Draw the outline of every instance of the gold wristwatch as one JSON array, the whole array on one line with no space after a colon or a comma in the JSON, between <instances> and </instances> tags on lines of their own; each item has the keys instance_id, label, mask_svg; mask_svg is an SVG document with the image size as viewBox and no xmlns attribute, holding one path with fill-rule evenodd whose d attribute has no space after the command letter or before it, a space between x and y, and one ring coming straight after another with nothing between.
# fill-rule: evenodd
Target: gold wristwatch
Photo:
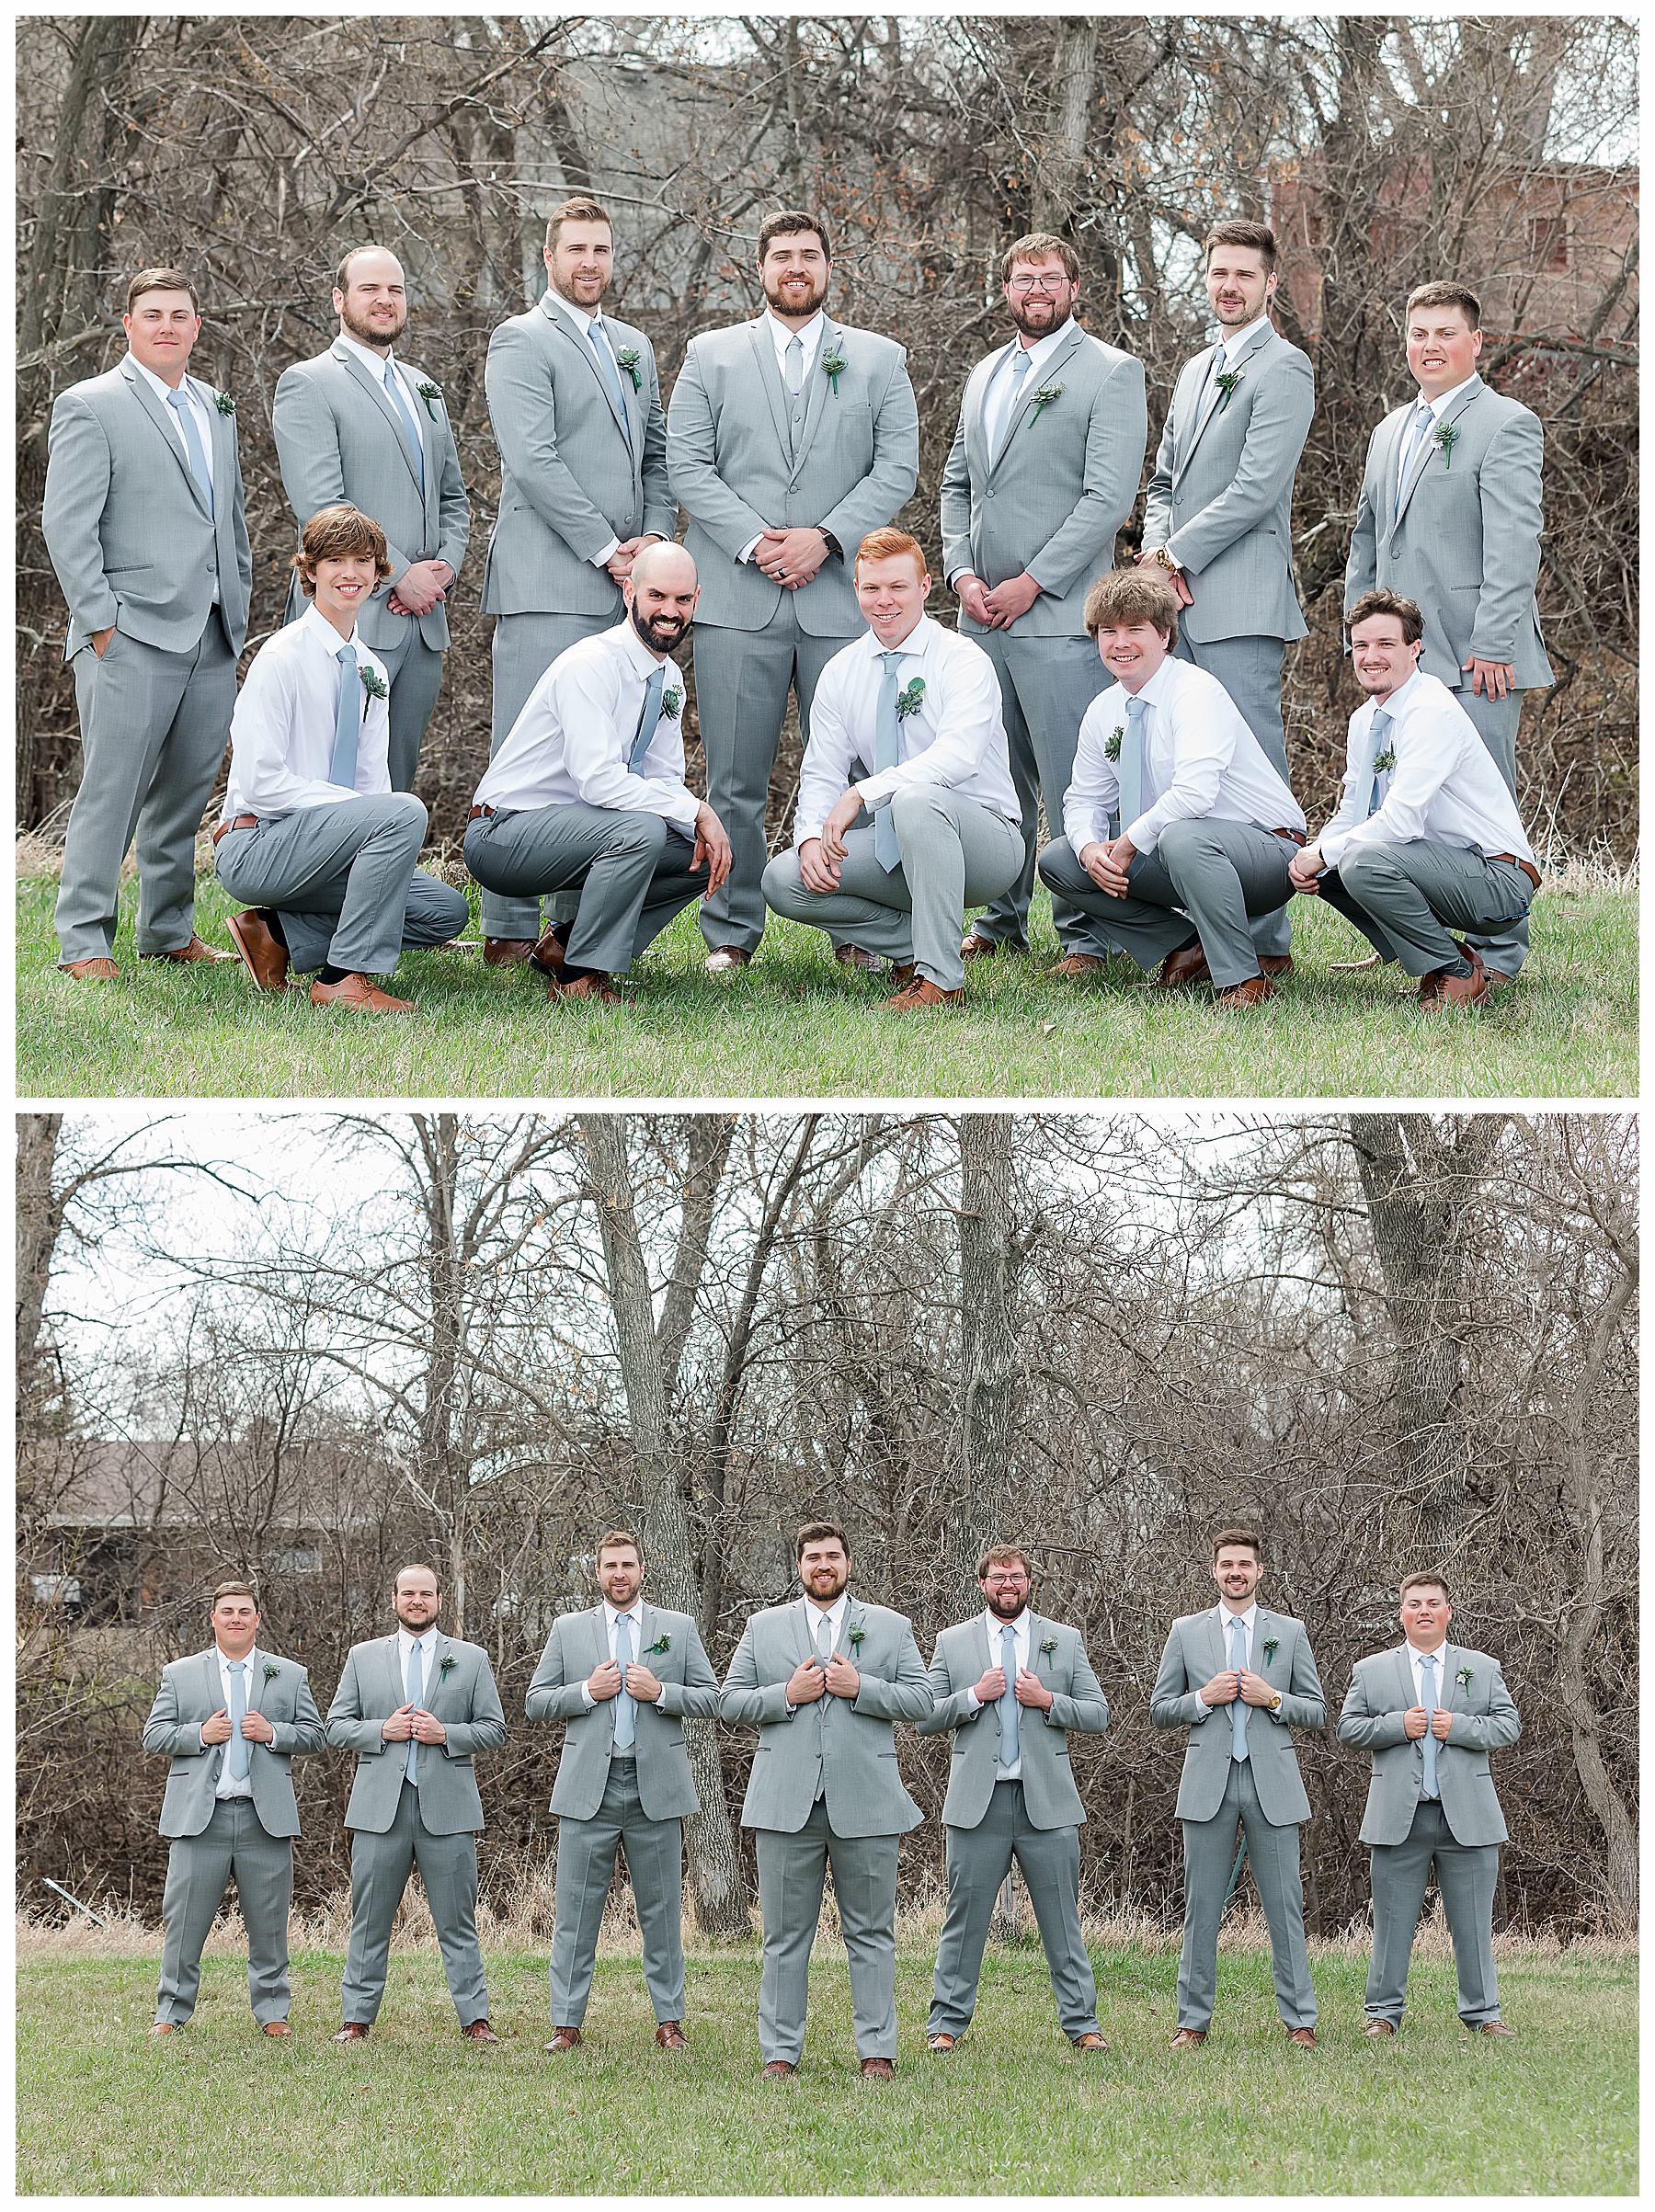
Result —
<instances>
[{"instance_id":1,"label":"gold wristwatch","mask_svg":"<svg viewBox=\"0 0 1655 2212\"><path fill-rule=\"evenodd\" d=\"M1169 572L1176 572L1181 564L1170 555L1167 545L1163 543L1153 550L1153 560Z\"/></svg>"},{"instance_id":2,"label":"gold wristwatch","mask_svg":"<svg viewBox=\"0 0 1655 2212\"><path fill-rule=\"evenodd\" d=\"M1278 1691L1273 1694L1269 1702L1268 1708L1273 1714L1279 1714L1283 1702L1283 1693Z\"/></svg>"}]
</instances>

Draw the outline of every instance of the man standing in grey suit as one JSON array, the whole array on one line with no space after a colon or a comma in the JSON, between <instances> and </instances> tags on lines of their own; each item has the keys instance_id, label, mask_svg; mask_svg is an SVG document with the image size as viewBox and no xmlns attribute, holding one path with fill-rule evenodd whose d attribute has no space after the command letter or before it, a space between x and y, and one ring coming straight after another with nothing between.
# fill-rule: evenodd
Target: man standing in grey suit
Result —
<instances>
[{"instance_id":1,"label":"man standing in grey suit","mask_svg":"<svg viewBox=\"0 0 1655 2212\"><path fill-rule=\"evenodd\" d=\"M1183 1831L1186 1901L1173 2049L1191 2050L1206 2040L1216 1996L1217 1937L1230 1883L1238 1826L1269 1925L1277 2005L1293 2045L1312 2047L1317 2010L1304 1932L1298 1827L1311 1813L1288 1731L1295 1727L1320 1730L1327 1717L1324 1697L1302 1623L1260 1606L1255 1596L1262 1573L1261 1540L1252 1531L1227 1528L1215 1536L1212 1574L1222 1594L1216 1609L1174 1621L1150 1698L1153 1726L1191 1728L1176 1807Z\"/></svg>"},{"instance_id":2,"label":"man standing in grey suit","mask_svg":"<svg viewBox=\"0 0 1655 2212\"><path fill-rule=\"evenodd\" d=\"M565 1616L555 1623L527 1695L527 1717L568 1723L550 1807L558 1817L554 1928L550 1967L552 2053L580 2045L599 1935L619 1844L622 1844L642 1939L645 1977L656 2020L656 2042L661 2048L683 2049L685 1972L681 1944L682 1818L700 1807L680 1727L684 1716L716 1718L721 1693L692 1616L644 1602L643 1549L633 1532L612 1528L599 1538L595 1570L603 1599L592 1611Z\"/></svg>"},{"instance_id":3,"label":"man standing in grey suit","mask_svg":"<svg viewBox=\"0 0 1655 2212\"><path fill-rule=\"evenodd\" d=\"M334 2040L345 2045L366 2037L382 2000L393 1921L414 1866L417 1866L439 1938L445 1971L465 2039L494 2045L475 1921L478 1879L475 1835L485 1825L474 1765L474 1754L503 1746L508 1727L486 1654L480 1647L444 1636L436 1627L442 1602L434 1570L416 1563L401 1569L394 1583L394 1634L353 1647L327 1716L327 1741L360 1755L344 1823L353 1832L351 1926L342 1990L344 2025Z\"/></svg>"},{"instance_id":4,"label":"man standing in grey suit","mask_svg":"<svg viewBox=\"0 0 1655 2212\"><path fill-rule=\"evenodd\" d=\"M1284 644L1307 634L1292 574L1291 505L1295 472L1315 409L1314 381L1309 358L1275 331L1269 314L1278 283L1274 234L1262 223L1237 219L1219 223L1206 239L1205 288L1220 327L1219 343L1186 362L1177 380L1148 488L1141 562L1155 562L1170 576L1181 604L1179 654L1218 678L1284 781L1290 781L1281 701ZM1291 967L1288 908L1283 907L1252 924L1263 974L1274 975Z\"/></svg>"},{"instance_id":5,"label":"man standing in grey suit","mask_svg":"<svg viewBox=\"0 0 1655 2212\"><path fill-rule=\"evenodd\" d=\"M485 373L489 410L502 466L501 502L485 573L482 610L495 615L491 760L497 754L542 675L570 645L614 627L624 617L620 590L644 545L674 535L677 509L668 485L665 426L655 352L645 333L601 313L614 276L611 217L596 200L580 196L552 211L543 252L549 287L535 307L499 325L491 337ZM511 965L527 960L541 934L539 899L512 898L485 887L482 902L485 963ZM554 899L554 918L572 919L573 900Z\"/></svg>"},{"instance_id":6,"label":"man standing in grey suit","mask_svg":"<svg viewBox=\"0 0 1655 2212\"><path fill-rule=\"evenodd\" d=\"M1373 1754L1373 1772L1360 1837L1371 1849L1375 1947L1365 1992L1365 2035L1375 2039L1395 2035L1403 2015L1411 1948L1433 1864L1457 1966L1459 2017L1473 2033L1507 2036L1513 2032L1501 2022L1490 1931L1501 1846L1508 1833L1489 1769L1489 1752L1517 1741L1522 1724L1495 1659L1445 1640L1452 1612L1447 1584L1433 1569L1405 1577L1399 1592L1404 1645L1358 1661L1338 1725L1339 1740Z\"/></svg>"},{"instance_id":7,"label":"man standing in grey suit","mask_svg":"<svg viewBox=\"0 0 1655 2212\"><path fill-rule=\"evenodd\" d=\"M1061 2026L1076 2047L1088 2052L1107 2049L1097 2019L1095 1981L1081 1930L1079 1908L1079 1827L1086 1816L1069 1767L1068 1731L1101 1734L1108 1725L1108 1703L1087 1659L1079 1632L1033 1613L1033 1567L1022 1548L1000 1544L985 1551L976 1569L986 1610L941 1634L930 1670L934 1711L919 1724L921 1735L956 1731L943 1815L947 1836L948 1910L938 1954L927 2042L933 2054L951 2052L970 2024L995 1900L1015 1860L1024 1875L1044 1948Z\"/></svg>"},{"instance_id":8,"label":"man standing in grey suit","mask_svg":"<svg viewBox=\"0 0 1655 2212\"><path fill-rule=\"evenodd\" d=\"M288 1924L292 1886L291 1840L300 1830L291 1772L292 1757L323 1750L326 1737L302 1667L256 1646L261 1613L256 1594L248 1584L227 1580L216 1589L210 1614L214 1642L205 1652L166 1665L143 1733L143 1750L171 1759L159 1829L170 1842L163 1910L164 1948L154 2035L169 2035L186 2025L193 2014L200 1985L201 1951L232 1876L248 1937L250 1997L255 2018L271 2038L290 2035Z\"/></svg>"},{"instance_id":9,"label":"man standing in grey suit","mask_svg":"<svg viewBox=\"0 0 1655 2212\"><path fill-rule=\"evenodd\" d=\"M729 832L735 859L727 884L702 907L710 974L724 977L749 963L764 931L765 806L791 685L806 743L815 686L828 659L863 632L848 563L867 532L890 524L918 482L918 413L902 348L890 339L841 325L822 311L831 274L831 240L822 217L784 210L767 217L759 234L758 271L768 305L757 319L691 338L668 414L668 462L672 494L691 516L686 540L703 584L693 659L710 803ZM853 964L867 964L855 947L839 945L837 956Z\"/></svg>"},{"instance_id":10,"label":"man standing in grey suit","mask_svg":"<svg viewBox=\"0 0 1655 2212\"><path fill-rule=\"evenodd\" d=\"M924 1818L901 1784L891 1724L923 1719L932 1708L930 1686L907 1617L850 1597L849 1541L839 1525L816 1521L799 1531L794 1550L803 1599L758 1613L748 1622L723 1686L722 1713L726 1724L759 1727L759 1740L741 1818L755 1832L764 1939L759 2026L765 2077L782 2080L795 2074L805 2039L810 1953L819 1917L826 1868L829 1864L849 1962L856 2047L865 2079L891 2080L897 2045L894 1931L899 1841Z\"/></svg>"},{"instance_id":11,"label":"man standing in grey suit","mask_svg":"<svg viewBox=\"0 0 1655 2212\"><path fill-rule=\"evenodd\" d=\"M120 869L136 834L140 893L136 931L140 958L228 960L194 935L195 838L221 762L235 698L235 662L245 638L252 570L232 399L185 372L200 328L199 300L188 277L171 268L143 269L128 284L124 325L131 350L113 371L67 388L52 406L42 531L70 611L65 657L74 667L83 770L69 822L56 918L63 970L78 981L113 981Z\"/></svg>"},{"instance_id":12,"label":"man standing in grey suit","mask_svg":"<svg viewBox=\"0 0 1655 2212\"><path fill-rule=\"evenodd\" d=\"M959 421L940 491L944 574L961 603L960 631L982 646L995 665L1025 840L1022 872L963 939L964 956L980 956L1006 944L1024 950L1039 838L1039 796L1055 825L1068 784L1080 719L1107 679L1083 626L1090 585L1114 566L1115 539L1136 496L1147 429L1144 369L1138 360L1087 334L1074 319L1081 267L1072 245L1053 234L1036 233L1016 240L1000 257L1001 286L1016 335L973 369L963 393ZM1053 911L1067 973L1101 964L1080 947L1076 909L1056 893Z\"/></svg>"},{"instance_id":13,"label":"man standing in grey suit","mask_svg":"<svg viewBox=\"0 0 1655 2212\"><path fill-rule=\"evenodd\" d=\"M1426 624L1423 669L1455 691L1515 799L1515 743L1524 690L1552 684L1535 596L1540 561L1544 433L1537 415L1485 385L1476 370L1483 344L1478 296L1458 283L1432 282L1410 293L1405 315L1408 365L1419 387L1418 400L1387 415L1370 439L1345 576L1344 610L1377 586L1416 601ZM1513 975L1528 942L1526 918L1504 930L1469 936L1497 986Z\"/></svg>"},{"instance_id":14,"label":"man standing in grey suit","mask_svg":"<svg viewBox=\"0 0 1655 2212\"><path fill-rule=\"evenodd\" d=\"M276 386L272 422L284 487L301 530L319 510L348 502L379 521L388 539L391 578L362 610L360 630L386 671L389 687L389 766L392 791L412 791L423 737L440 687L443 652L450 643L447 607L469 540L471 515L451 428L438 383L394 352L407 323L406 285L401 264L387 250L371 245L352 248L339 262L332 299L340 331L329 350L285 370ZM305 612L295 576L286 615L291 622Z\"/></svg>"}]
</instances>

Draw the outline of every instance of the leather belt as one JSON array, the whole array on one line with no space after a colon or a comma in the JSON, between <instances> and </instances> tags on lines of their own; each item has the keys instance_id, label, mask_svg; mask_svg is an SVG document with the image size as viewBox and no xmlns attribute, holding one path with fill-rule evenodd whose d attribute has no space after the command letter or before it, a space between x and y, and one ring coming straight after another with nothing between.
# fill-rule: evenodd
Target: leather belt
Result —
<instances>
[{"instance_id":1,"label":"leather belt","mask_svg":"<svg viewBox=\"0 0 1655 2212\"><path fill-rule=\"evenodd\" d=\"M1292 841L1296 847L1303 848L1307 841L1305 833L1287 827L1277 827L1271 831L1271 835Z\"/></svg>"},{"instance_id":2,"label":"leather belt","mask_svg":"<svg viewBox=\"0 0 1655 2212\"><path fill-rule=\"evenodd\" d=\"M215 847L230 830L257 826L258 817L251 813L239 815L219 826L212 834L212 841Z\"/></svg>"},{"instance_id":3,"label":"leather belt","mask_svg":"<svg viewBox=\"0 0 1655 2212\"><path fill-rule=\"evenodd\" d=\"M1541 886L1541 880L1538 871L1530 863L1509 852L1488 855L1489 860L1505 861L1515 865L1531 882L1536 892Z\"/></svg>"},{"instance_id":4,"label":"leather belt","mask_svg":"<svg viewBox=\"0 0 1655 2212\"><path fill-rule=\"evenodd\" d=\"M468 823L481 817L491 818L496 811L492 806L474 805L468 814Z\"/></svg>"}]
</instances>

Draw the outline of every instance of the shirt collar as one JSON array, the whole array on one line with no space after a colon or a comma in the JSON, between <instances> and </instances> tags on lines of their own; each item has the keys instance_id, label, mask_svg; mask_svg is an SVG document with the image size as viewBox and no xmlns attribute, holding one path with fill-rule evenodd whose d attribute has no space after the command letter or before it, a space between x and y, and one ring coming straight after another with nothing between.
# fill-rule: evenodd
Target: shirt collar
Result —
<instances>
[{"instance_id":1,"label":"shirt collar","mask_svg":"<svg viewBox=\"0 0 1655 2212\"><path fill-rule=\"evenodd\" d=\"M824 311L819 307L809 322L796 331L792 330L776 316L767 305L764 311L764 318L770 327L771 337L780 351L783 352L793 337L798 336L807 355L815 346L822 332L825 319Z\"/></svg>"},{"instance_id":2,"label":"shirt collar","mask_svg":"<svg viewBox=\"0 0 1655 2212\"><path fill-rule=\"evenodd\" d=\"M142 376L146 379L164 405L170 406L173 390L132 353L129 352L128 359ZM187 401L193 399L187 371L177 390Z\"/></svg>"},{"instance_id":3,"label":"shirt collar","mask_svg":"<svg viewBox=\"0 0 1655 2212\"><path fill-rule=\"evenodd\" d=\"M994 1642L1009 1626L1022 1638L1027 1636L1032 1615L1027 1605L1015 1622L1003 1622L986 1605L983 1615L990 1640L990 1650L994 1648Z\"/></svg>"},{"instance_id":4,"label":"shirt collar","mask_svg":"<svg viewBox=\"0 0 1655 2212\"><path fill-rule=\"evenodd\" d=\"M847 1586L828 1608L819 1608L814 1600L805 1595L801 1601L805 1607L807 1623L814 1631L816 1622L825 1613L837 1631L850 1601L850 1591Z\"/></svg>"},{"instance_id":5,"label":"shirt collar","mask_svg":"<svg viewBox=\"0 0 1655 2212\"><path fill-rule=\"evenodd\" d=\"M1416 394L1416 405L1422 405L1431 410L1434 419L1440 419L1445 410L1478 379L1478 372L1474 371L1473 374L1450 390L1434 399L1427 400L1421 391Z\"/></svg>"},{"instance_id":6,"label":"shirt collar","mask_svg":"<svg viewBox=\"0 0 1655 2212\"><path fill-rule=\"evenodd\" d=\"M1255 1631L1259 1602L1255 1600L1244 1613L1238 1614L1233 1613L1220 1601L1216 1610L1219 1614L1227 1633L1227 1624L1232 1621L1240 1621L1246 1625L1250 1642Z\"/></svg>"},{"instance_id":7,"label":"shirt collar","mask_svg":"<svg viewBox=\"0 0 1655 2212\"><path fill-rule=\"evenodd\" d=\"M382 384L387 362L396 367L394 348L390 354L382 355L372 348L364 345L350 335L341 330L340 340L363 361L376 380Z\"/></svg>"},{"instance_id":8,"label":"shirt collar","mask_svg":"<svg viewBox=\"0 0 1655 2212\"><path fill-rule=\"evenodd\" d=\"M417 1636L399 1622L397 1631L400 1644L405 1655L406 1647L418 1642L424 1652L431 1648L439 1632L434 1623Z\"/></svg>"},{"instance_id":9,"label":"shirt collar","mask_svg":"<svg viewBox=\"0 0 1655 2212\"><path fill-rule=\"evenodd\" d=\"M1068 335L1073 325L1072 314L1058 329L1048 333L1030 346L1020 348L1027 354L1030 372L1037 371L1051 357ZM1021 344L1021 339L1014 341L1004 358L1008 366L1012 362Z\"/></svg>"},{"instance_id":10,"label":"shirt collar","mask_svg":"<svg viewBox=\"0 0 1655 2212\"><path fill-rule=\"evenodd\" d=\"M627 615L609 634L616 640L623 656L634 671L645 679L658 668L664 671L668 664L657 660L653 653L639 637L631 621Z\"/></svg>"},{"instance_id":11,"label":"shirt collar","mask_svg":"<svg viewBox=\"0 0 1655 2212\"><path fill-rule=\"evenodd\" d=\"M1173 653L1169 652L1161 665L1136 695L1151 705L1158 706L1166 702L1177 681L1176 671L1181 665ZM1133 695L1121 686L1128 701Z\"/></svg>"},{"instance_id":12,"label":"shirt collar","mask_svg":"<svg viewBox=\"0 0 1655 2212\"><path fill-rule=\"evenodd\" d=\"M221 1670L227 1670L234 1662L215 1642L215 1654ZM244 1657L243 1662L251 1671L255 1659L258 1654L258 1648L255 1644Z\"/></svg>"},{"instance_id":13,"label":"shirt collar","mask_svg":"<svg viewBox=\"0 0 1655 2212\"><path fill-rule=\"evenodd\" d=\"M1382 713L1390 716L1394 724L1411 701L1411 696L1423 671L1417 666L1414 671L1383 703L1369 701L1375 714ZM1374 718L1370 715L1370 728Z\"/></svg>"},{"instance_id":14,"label":"shirt collar","mask_svg":"<svg viewBox=\"0 0 1655 2212\"><path fill-rule=\"evenodd\" d=\"M548 286L546 297L554 306L565 314L575 324L581 335L589 336L591 323L601 309L587 309L563 296L554 287Z\"/></svg>"},{"instance_id":15,"label":"shirt collar","mask_svg":"<svg viewBox=\"0 0 1655 2212\"><path fill-rule=\"evenodd\" d=\"M644 1601L640 1591L623 1614L605 1598L602 1602L609 1626L611 1632L617 1620L622 1617L629 1617L641 1625L641 1615Z\"/></svg>"},{"instance_id":16,"label":"shirt collar","mask_svg":"<svg viewBox=\"0 0 1655 2212\"><path fill-rule=\"evenodd\" d=\"M336 659L346 642L357 646L360 643L354 629L350 641L343 639L312 600L296 626L300 632L312 635L332 659Z\"/></svg>"},{"instance_id":17,"label":"shirt collar","mask_svg":"<svg viewBox=\"0 0 1655 2212\"><path fill-rule=\"evenodd\" d=\"M877 657L886 652L918 656L924 654L938 626L932 619L922 613L919 621L901 643L894 647L884 646L871 626L865 633L871 657Z\"/></svg>"},{"instance_id":18,"label":"shirt collar","mask_svg":"<svg viewBox=\"0 0 1655 2212\"><path fill-rule=\"evenodd\" d=\"M1233 362L1238 353L1248 345L1258 331L1263 327L1273 327L1270 317L1267 311L1239 332L1222 332L1216 343L1223 348L1227 360Z\"/></svg>"},{"instance_id":19,"label":"shirt collar","mask_svg":"<svg viewBox=\"0 0 1655 2212\"><path fill-rule=\"evenodd\" d=\"M1411 1664L1429 1659L1433 1664L1442 1664L1444 1660L1448 1647L1446 1640L1433 1652L1427 1653L1412 1644L1410 1639L1406 1643Z\"/></svg>"}]
</instances>

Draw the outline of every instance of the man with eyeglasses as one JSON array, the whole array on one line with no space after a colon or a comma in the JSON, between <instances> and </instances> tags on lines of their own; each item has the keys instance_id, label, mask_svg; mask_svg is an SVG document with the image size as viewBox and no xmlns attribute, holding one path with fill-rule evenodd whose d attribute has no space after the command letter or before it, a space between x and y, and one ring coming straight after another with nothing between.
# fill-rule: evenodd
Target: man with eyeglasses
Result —
<instances>
[{"instance_id":1,"label":"man with eyeglasses","mask_svg":"<svg viewBox=\"0 0 1655 2212\"><path fill-rule=\"evenodd\" d=\"M1101 2053L1108 2047L1099 2029L1094 1977L1082 1933L1079 1910L1079 1826L1086 1818L1070 1767L1068 1732L1101 1734L1108 1724L1108 1703L1086 1657L1080 1634L1032 1611L1033 1572L1028 1555L1018 1546L999 1544L985 1550L976 1568L985 1610L941 1633L930 1669L934 1712L918 1724L921 1734L956 1733L944 1809L948 1902L935 1972L926 2045L933 2055L952 2053L971 2022L995 1900L1015 1861L1025 1877L1045 1953L1061 2026L1078 2050Z\"/></svg>"},{"instance_id":2,"label":"man with eyeglasses","mask_svg":"<svg viewBox=\"0 0 1655 2212\"><path fill-rule=\"evenodd\" d=\"M1114 565L1115 541L1136 496L1148 430L1144 371L1139 360L1084 332L1074 314L1080 289L1079 258L1067 240L1038 232L1016 240L1000 257L1002 291L1014 328L1013 339L978 362L967 380L940 497L945 577L960 600L960 632L983 646L996 667L1024 838L1023 864L1017 879L972 926L962 942L966 959L1027 946L1029 909L1040 838L1040 794L1050 824L1059 822L1082 717L1107 680L1083 626L1087 591ZM1059 892L1052 899L1064 973L1083 974L1103 963L1082 948L1085 918Z\"/></svg>"}]
</instances>

